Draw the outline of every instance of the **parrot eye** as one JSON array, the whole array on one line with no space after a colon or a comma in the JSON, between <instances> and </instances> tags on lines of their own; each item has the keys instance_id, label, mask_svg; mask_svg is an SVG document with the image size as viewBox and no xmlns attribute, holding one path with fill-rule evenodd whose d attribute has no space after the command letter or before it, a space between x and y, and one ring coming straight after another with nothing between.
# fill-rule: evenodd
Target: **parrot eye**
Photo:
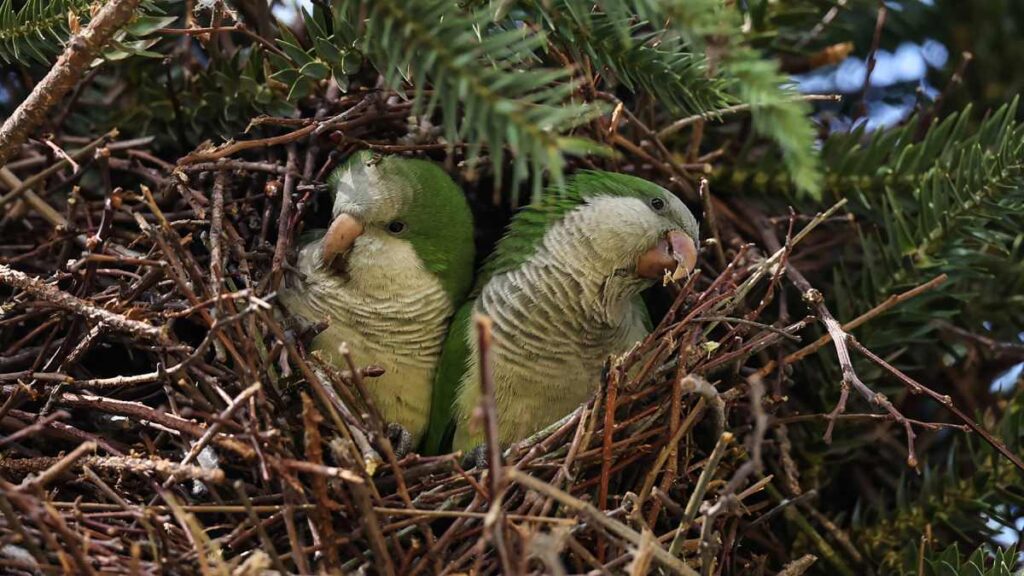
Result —
<instances>
[{"instance_id":1,"label":"parrot eye","mask_svg":"<svg viewBox=\"0 0 1024 576\"><path fill-rule=\"evenodd\" d=\"M650 204L653 209L657 211L664 209L665 205L665 201L661 198L655 197L650 200Z\"/></svg>"},{"instance_id":2,"label":"parrot eye","mask_svg":"<svg viewBox=\"0 0 1024 576\"><path fill-rule=\"evenodd\" d=\"M393 220L387 224L387 230L391 233L396 235L400 234L405 231L407 226L403 221L397 220Z\"/></svg>"}]
</instances>

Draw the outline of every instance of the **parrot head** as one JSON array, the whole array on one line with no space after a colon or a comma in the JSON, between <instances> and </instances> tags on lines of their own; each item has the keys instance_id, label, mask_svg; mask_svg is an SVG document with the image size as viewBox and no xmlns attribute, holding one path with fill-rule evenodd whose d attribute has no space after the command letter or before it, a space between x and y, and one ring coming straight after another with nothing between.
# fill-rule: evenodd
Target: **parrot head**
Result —
<instances>
[{"instance_id":1,"label":"parrot head","mask_svg":"<svg viewBox=\"0 0 1024 576\"><path fill-rule=\"evenodd\" d=\"M584 202L583 213L591 215L581 223L598 256L608 268L602 271L622 276L631 274L648 281L669 277L674 281L686 277L697 264L699 228L696 219L687 207L673 194L652 182L628 175L602 172L582 172L570 184L579 191Z\"/></svg>"},{"instance_id":2,"label":"parrot head","mask_svg":"<svg viewBox=\"0 0 1024 576\"><path fill-rule=\"evenodd\" d=\"M551 190L537 203L517 213L496 251L487 262L479 278L481 285L493 276L515 268L529 260L542 244L576 273L612 279L613 283L622 283L624 291L633 292L666 277L677 280L688 275L697 264L699 228L696 218L676 196L654 183L634 176L600 171L577 172L565 185Z\"/></svg>"},{"instance_id":3,"label":"parrot head","mask_svg":"<svg viewBox=\"0 0 1024 576\"><path fill-rule=\"evenodd\" d=\"M428 161L396 157L376 157L365 151L352 156L332 174L328 184L334 195L331 222L313 253L315 269L341 282L362 283L365 290L393 291L395 278L425 271L435 275L453 303L460 301L471 284L474 250L471 212L460 189L440 167Z\"/></svg>"}]
</instances>

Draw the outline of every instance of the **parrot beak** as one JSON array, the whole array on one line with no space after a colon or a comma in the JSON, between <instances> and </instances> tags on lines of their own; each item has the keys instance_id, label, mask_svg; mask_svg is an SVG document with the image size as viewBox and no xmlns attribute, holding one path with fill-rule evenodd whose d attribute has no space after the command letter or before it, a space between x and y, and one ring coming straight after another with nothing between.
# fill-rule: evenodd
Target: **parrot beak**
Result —
<instances>
[{"instance_id":1,"label":"parrot beak","mask_svg":"<svg viewBox=\"0 0 1024 576\"><path fill-rule=\"evenodd\" d=\"M680 230L671 230L652 247L638 258L637 265L637 274L642 277L653 279L662 278L666 273L670 273L672 281L676 281L686 276L695 268L697 261L697 249L693 240Z\"/></svg>"},{"instance_id":2,"label":"parrot beak","mask_svg":"<svg viewBox=\"0 0 1024 576\"><path fill-rule=\"evenodd\" d=\"M331 224L323 239L322 252L322 265L326 268L332 268L337 258L350 250L356 238L362 234L364 229L362 224L352 216L348 214L341 214Z\"/></svg>"}]
</instances>

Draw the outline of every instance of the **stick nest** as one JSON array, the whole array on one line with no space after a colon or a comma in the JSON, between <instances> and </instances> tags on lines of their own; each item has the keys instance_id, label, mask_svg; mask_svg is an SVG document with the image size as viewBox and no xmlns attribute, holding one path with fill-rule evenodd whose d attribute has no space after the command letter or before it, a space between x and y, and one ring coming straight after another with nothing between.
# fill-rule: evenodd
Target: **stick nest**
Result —
<instances>
[{"instance_id":1,"label":"stick nest","mask_svg":"<svg viewBox=\"0 0 1024 576\"><path fill-rule=\"evenodd\" d=\"M384 153L439 154L445 145L399 136L409 106L397 100L366 105L344 98L334 104L345 113L328 120L259 121L279 135L196 151L171 165L147 152L151 139L120 140L114 132L61 155L39 154L41 147L25 146L3 175L9 193L0 271L0 384L3 388L0 446L0 566L13 572L150 573L372 572L381 574L574 572L707 574L784 568L798 575L814 561L772 533L770 518L780 511L802 515L783 498L802 497L783 423L768 427L785 398L778 391L779 369L828 343L828 339L790 355L802 329L828 312L787 263L791 247L829 214L790 227L785 240L771 250L735 245L729 262L721 249L706 250L704 268L716 270L668 287L670 307L651 336L608 364L607 378L594 384L594 399L546 430L504 451L489 467L464 468L460 455L396 455L365 393L380 370L370 366L344 371L324 364L304 346L310 335L294 328L274 299L302 230L314 217L325 173L351 150L368 147ZM789 285L806 296L808 316L791 322L762 319ZM882 416L906 427L912 456L914 423L892 410ZM389 144L364 140L390 128ZM832 335L847 338L841 326L825 324ZM742 541L782 553L752 552Z\"/></svg>"}]
</instances>

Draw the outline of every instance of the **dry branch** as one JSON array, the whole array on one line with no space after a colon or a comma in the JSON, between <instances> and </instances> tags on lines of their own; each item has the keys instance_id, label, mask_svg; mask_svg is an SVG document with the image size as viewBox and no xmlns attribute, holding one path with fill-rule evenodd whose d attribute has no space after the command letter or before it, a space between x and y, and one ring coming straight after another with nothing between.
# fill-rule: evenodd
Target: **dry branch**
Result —
<instances>
[{"instance_id":1,"label":"dry branch","mask_svg":"<svg viewBox=\"0 0 1024 576\"><path fill-rule=\"evenodd\" d=\"M166 343L167 338L161 329L148 324L95 306L38 279L13 269L6 265L0 264L0 282L25 291L31 295L50 304L77 314L93 322L111 327L137 337Z\"/></svg>"},{"instance_id":2,"label":"dry branch","mask_svg":"<svg viewBox=\"0 0 1024 576\"><path fill-rule=\"evenodd\" d=\"M88 67L117 31L132 18L141 0L112 0L103 6L82 32L73 36L64 52L45 77L34 88L31 93L18 107L0 128L0 165L6 164L28 137L44 120L52 107L70 91L86 71Z\"/></svg>"}]
</instances>

